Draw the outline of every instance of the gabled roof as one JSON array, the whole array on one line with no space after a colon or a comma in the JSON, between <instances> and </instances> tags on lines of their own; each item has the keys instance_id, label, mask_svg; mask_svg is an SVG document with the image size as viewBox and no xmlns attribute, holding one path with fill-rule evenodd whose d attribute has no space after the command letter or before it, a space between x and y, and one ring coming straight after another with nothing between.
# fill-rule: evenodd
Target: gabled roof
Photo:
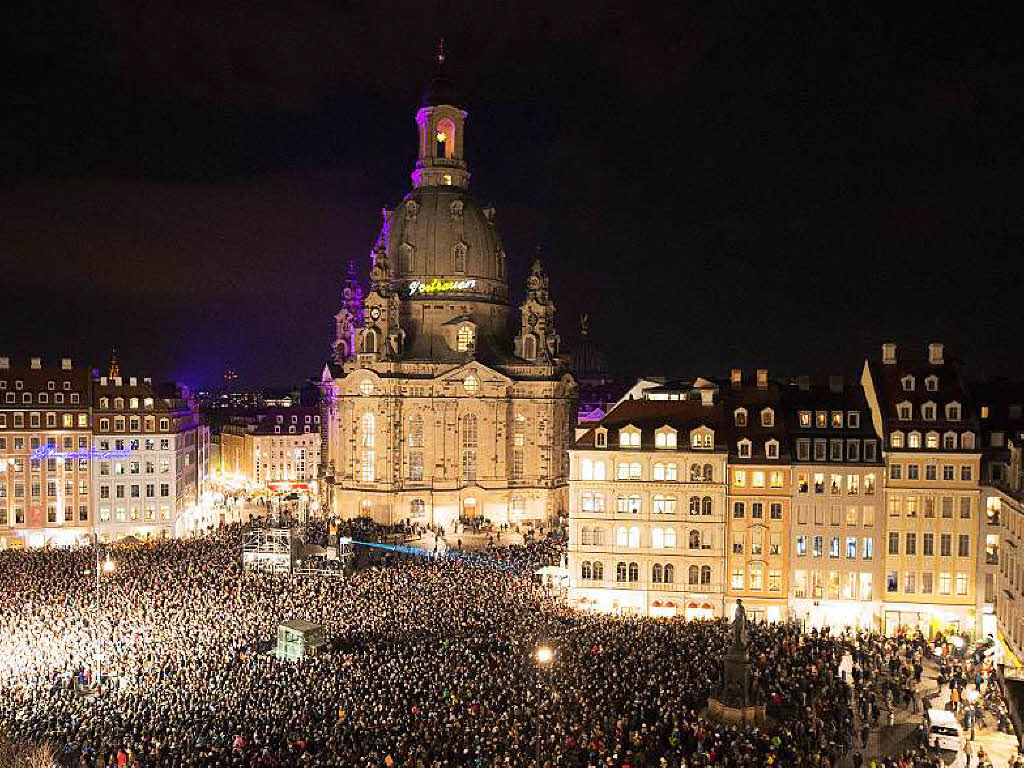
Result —
<instances>
[{"instance_id":1,"label":"gabled roof","mask_svg":"<svg viewBox=\"0 0 1024 768\"><path fill-rule=\"evenodd\" d=\"M597 423L592 425L573 445L578 448L595 448L595 430L601 426L609 430L609 447L617 446L617 433L620 428L632 426L641 430L641 450L655 450L655 433L660 427L669 426L679 433L678 450L691 450L689 442L690 431L702 427L707 427L715 431L715 450L725 450L719 434L724 416L720 405L705 406L697 402L688 401L638 400L628 400L620 403Z\"/></svg>"}]
</instances>

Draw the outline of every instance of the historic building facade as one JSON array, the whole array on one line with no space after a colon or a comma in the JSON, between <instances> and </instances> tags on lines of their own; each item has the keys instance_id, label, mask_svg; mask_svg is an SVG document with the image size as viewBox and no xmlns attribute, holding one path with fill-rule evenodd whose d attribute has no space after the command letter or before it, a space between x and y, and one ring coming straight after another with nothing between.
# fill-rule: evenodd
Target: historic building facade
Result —
<instances>
[{"instance_id":1,"label":"historic building facade","mask_svg":"<svg viewBox=\"0 0 1024 768\"><path fill-rule=\"evenodd\" d=\"M570 453L569 603L583 609L656 616L717 617L724 615L724 579L726 451L722 429L722 406L716 400L717 387L702 381L691 389L692 399L668 402L645 399L623 402L577 439Z\"/></svg>"},{"instance_id":2,"label":"historic building facade","mask_svg":"<svg viewBox=\"0 0 1024 768\"><path fill-rule=\"evenodd\" d=\"M968 392L955 361L945 359L943 344L929 344L926 359L900 357L895 344L884 344L880 361L866 361L861 379L876 431L883 436L887 478L885 486L886 532L884 544L878 555L884 558L882 593L883 629L888 634L901 629L921 629L927 637L937 631L974 633L980 628L983 605L979 599L977 554L980 544L980 450L978 421L968 401Z\"/></svg>"},{"instance_id":3,"label":"historic building facade","mask_svg":"<svg viewBox=\"0 0 1024 768\"><path fill-rule=\"evenodd\" d=\"M264 410L245 417L236 417L221 430L222 457L225 477L235 483L247 483L259 486L276 485L278 490L315 490L320 460L320 415L318 409L302 406Z\"/></svg>"},{"instance_id":4,"label":"historic building facade","mask_svg":"<svg viewBox=\"0 0 1024 768\"><path fill-rule=\"evenodd\" d=\"M568 448L576 413L576 388L554 324L555 307L539 255L533 262L527 280L525 300L516 308L509 297L507 256L498 233L496 211L470 194L464 139L467 114L440 68L416 114L418 157L412 174L413 188L396 207L383 210L383 226L370 254L370 286L365 298L351 275L344 286L331 358L322 373L321 498L328 512L346 519L365 515L385 524L407 520L446 526L461 518L482 518L498 523L545 522L565 512L567 504Z\"/></svg>"},{"instance_id":5,"label":"historic building facade","mask_svg":"<svg viewBox=\"0 0 1024 768\"><path fill-rule=\"evenodd\" d=\"M106 375L92 380L92 428L96 449L101 455L90 461L91 481L94 488L93 507L97 532L101 539L114 541L129 535L137 537L183 535L200 501L200 444L202 435L198 416L186 391L175 385L154 385L149 377L122 377L115 361Z\"/></svg>"},{"instance_id":6,"label":"historic building facade","mask_svg":"<svg viewBox=\"0 0 1024 768\"><path fill-rule=\"evenodd\" d=\"M89 375L87 369L73 366L70 358L63 358L58 365L44 365L42 358L32 357L27 364L12 363L10 357L0 357L0 548L23 546L66 546L87 541L93 524L90 503L92 492L88 455L92 434L89 418Z\"/></svg>"},{"instance_id":7,"label":"historic building facade","mask_svg":"<svg viewBox=\"0 0 1024 768\"><path fill-rule=\"evenodd\" d=\"M728 432L727 539L727 603L733 611L736 598L743 598L748 615L754 620L778 621L787 615L790 553L789 536L791 493L791 463L780 384L769 380L767 369L757 369L754 382L744 381L742 371L733 369L723 397Z\"/></svg>"},{"instance_id":8,"label":"historic building facade","mask_svg":"<svg viewBox=\"0 0 1024 768\"><path fill-rule=\"evenodd\" d=\"M811 384L804 376L784 393L794 479L792 486L790 552L790 603L793 617L808 628L825 626L879 629L883 559L878 550L884 530L884 467L879 437L874 430L870 412L861 387L845 385L841 377L830 377L827 386Z\"/></svg>"}]
</instances>

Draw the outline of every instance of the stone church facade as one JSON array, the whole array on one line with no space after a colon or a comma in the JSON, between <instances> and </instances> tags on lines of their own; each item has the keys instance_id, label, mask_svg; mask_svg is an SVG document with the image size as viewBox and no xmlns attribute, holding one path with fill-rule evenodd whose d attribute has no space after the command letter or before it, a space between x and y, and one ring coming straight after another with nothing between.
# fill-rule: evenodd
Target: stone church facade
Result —
<instances>
[{"instance_id":1,"label":"stone church facade","mask_svg":"<svg viewBox=\"0 0 1024 768\"><path fill-rule=\"evenodd\" d=\"M568 449L576 414L577 389L554 324L555 304L538 254L527 279L525 300L517 307L512 304L507 277L507 259L497 227L495 210L468 193L469 171L464 155L466 113L443 71L443 56L439 56L439 68L416 115L419 154L412 174L413 188L396 207L383 210L383 226L370 254L370 285L365 297L351 273L344 286L331 358L323 370L320 487L324 509L343 520L363 516L385 524L408 521L446 526L459 519L480 518L500 523L546 522L567 511Z\"/></svg>"}]
</instances>

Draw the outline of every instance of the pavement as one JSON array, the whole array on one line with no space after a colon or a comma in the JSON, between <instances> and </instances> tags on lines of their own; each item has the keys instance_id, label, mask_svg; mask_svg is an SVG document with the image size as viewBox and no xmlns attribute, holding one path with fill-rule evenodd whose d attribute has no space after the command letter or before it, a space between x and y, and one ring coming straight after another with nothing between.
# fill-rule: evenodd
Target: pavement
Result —
<instances>
[{"instance_id":1,"label":"pavement","mask_svg":"<svg viewBox=\"0 0 1024 768\"><path fill-rule=\"evenodd\" d=\"M859 750L864 758L864 765L869 766L872 759L897 755L907 750L919 748L915 732L923 717L920 707L921 696L930 695L932 709L943 709L950 699L949 685L940 688L938 684L938 667L931 659L925 659L921 683L916 686L915 696L919 706L918 712L901 707L896 707L893 727L888 726L888 712L884 710L879 721L879 727L870 730L867 748ZM979 747L983 748L994 768L1007 768L1010 759L1017 751L1017 739L1015 735L1000 732L994 727L977 727L975 733L970 768L976 768ZM961 752L941 751L939 755L944 765L954 768L967 768L965 754ZM840 768L849 768L853 766L852 751L839 764ZM859 713L855 713L855 719L858 742L861 724ZM965 740L970 740L970 729L964 728ZM994 718L988 717L989 726L995 726ZM964 718L960 717L962 727Z\"/></svg>"}]
</instances>

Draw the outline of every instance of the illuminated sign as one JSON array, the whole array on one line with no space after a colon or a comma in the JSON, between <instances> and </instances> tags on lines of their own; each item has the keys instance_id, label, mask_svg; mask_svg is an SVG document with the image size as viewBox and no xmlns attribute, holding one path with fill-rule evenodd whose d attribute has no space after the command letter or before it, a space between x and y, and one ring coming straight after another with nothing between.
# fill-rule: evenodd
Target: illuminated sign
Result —
<instances>
[{"instance_id":1,"label":"illuminated sign","mask_svg":"<svg viewBox=\"0 0 1024 768\"><path fill-rule=\"evenodd\" d=\"M465 280L443 280L436 278L428 282L418 281L411 281L409 284L409 291L410 295L421 294L428 294L475 289L476 285L475 279Z\"/></svg>"},{"instance_id":2,"label":"illuminated sign","mask_svg":"<svg viewBox=\"0 0 1024 768\"><path fill-rule=\"evenodd\" d=\"M268 489L277 492L281 492L293 490L309 490L309 484L301 482L271 482L266 484Z\"/></svg>"},{"instance_id":3,"label":"illuminated sign","mask_svg":"<svg viewBox=\"0 0 1024 768\"><path fill-rule=\"evenodd\" d=\"M36 448L30 457L35 460L51 458L58 459L77 459L81 460L96 459L114 459L127 458L134 452L130 449L110 450L97 450L92 448L78 451L59 451L55 445L47 445Z\"/></svg>"}]
</instances>

